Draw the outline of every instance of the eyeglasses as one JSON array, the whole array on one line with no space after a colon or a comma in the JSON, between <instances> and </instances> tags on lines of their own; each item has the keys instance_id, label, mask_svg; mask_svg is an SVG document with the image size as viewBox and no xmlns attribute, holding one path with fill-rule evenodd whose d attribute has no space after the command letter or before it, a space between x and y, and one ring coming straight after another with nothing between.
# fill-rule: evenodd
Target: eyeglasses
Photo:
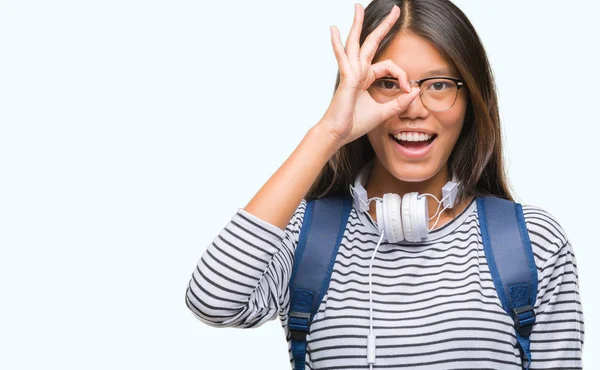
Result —
<instances>
[{"instance_id":1,"label":"eyeglasses","mask_svg":"<svg viewBox=\"0 0 600 370\"><path fill-rule=\"evenodd\" d=\"M443 111L451 109L455 103L458 95L458 90L466 84L460 79L449 77L430 77L419 80L408 81L410 85L417 84L421 90L419 94L421 101L429 110L436 111ZM394 99L406 92L399 87L397 78L386 77L375 80L368 90L378 102L386 102Z\"/></svg>"}]
</instances>

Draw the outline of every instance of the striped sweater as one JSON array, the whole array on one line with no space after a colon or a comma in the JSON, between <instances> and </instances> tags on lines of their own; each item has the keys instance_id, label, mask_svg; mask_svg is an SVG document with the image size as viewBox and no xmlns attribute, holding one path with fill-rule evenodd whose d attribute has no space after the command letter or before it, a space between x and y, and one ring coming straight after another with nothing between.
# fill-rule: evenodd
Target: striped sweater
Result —
<instances>
[{"instance_id":1,"label":"striped sweater","mask_svg":"<svg viewBox=\"0 0 600 370\"><path fill-rule=\"evenodd\" d=\"M377 342L375 369L521 369L522 362L511 319L503 310L492 281L484 253L476 204L475 199L460 214L444 225L434 230L420 243L381 243L373 264L373 324ZM255 327L279 316L287 339L292 368L291 340L288 328L289 291L288 286L296 248L307 202L302 200L284 231L240 208L204 252L192 274L186 293L186 305L197 318L208 325L223 327ZM312 323L307 340L306 369L368 369L366 358L367 335L369 330L369 308L368 279L370 258L379 239L376 225L364 214L352 208L334 266L329 288ZM584 337L584 320L578 285L578 271L573 249L563 229L551 214L535 206L523 205L524 216L532 244L539 281L535 310L537 319L531 334L532 369L582 368L581 356Z\"/></svg>"}]
</instances>

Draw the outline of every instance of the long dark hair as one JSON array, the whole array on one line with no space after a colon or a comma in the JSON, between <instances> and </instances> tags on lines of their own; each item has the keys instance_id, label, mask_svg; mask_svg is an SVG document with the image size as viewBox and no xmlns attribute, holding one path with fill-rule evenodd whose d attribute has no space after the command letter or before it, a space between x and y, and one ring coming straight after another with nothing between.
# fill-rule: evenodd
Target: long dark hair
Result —
<instances>
[{"instance_id":1,"label":"long dark hair","mask_svg":"<svg viewBox=\"0 0 600 370\"><path fill-rule=\"evenodd\" d=\"M361 47L367 36L386 18L394 3L401 8L401 14L396 23L380 43L373 60L374 64L393 38L401 31L409 31L429 41L449 63L453 64L467 86L469 95L464 126L448 161L449 173L454 174L461 182L461 188L457 196L458 204L470 196L481 196L492 195L506 199L513 200L505 173L503 160L502 139L496 89L492 71L484 48L474 28L464 13L449 0L374 0L365 9L364 19L360 37ZM358 139L342 147L330 158L305 196L307 201L333 195L349 196L349 188L361 167L376 156L366 134ZM334 92L340 83L340 75L338 70Z\"/></svg>"}]
</instances>

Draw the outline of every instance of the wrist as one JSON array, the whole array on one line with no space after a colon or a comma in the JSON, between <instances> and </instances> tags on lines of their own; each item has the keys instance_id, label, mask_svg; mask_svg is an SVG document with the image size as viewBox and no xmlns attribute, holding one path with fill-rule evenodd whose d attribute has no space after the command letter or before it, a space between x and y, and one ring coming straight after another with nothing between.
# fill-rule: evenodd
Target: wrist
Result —
<instances>
[{"instance_id":1,"label":"wrist","mask_svg":"<svg viewBox=\"0 0 600 370\"><path fill-rule=\"evenodd\" d=\"M339 137L338 137L330 131L327 125L324 121L320 121L310 129L307 135L311 137L315 144L315 147L321 148L325 150L329 157L329 158L343 146L343 144Z\"/></svg>"}]
</instances>

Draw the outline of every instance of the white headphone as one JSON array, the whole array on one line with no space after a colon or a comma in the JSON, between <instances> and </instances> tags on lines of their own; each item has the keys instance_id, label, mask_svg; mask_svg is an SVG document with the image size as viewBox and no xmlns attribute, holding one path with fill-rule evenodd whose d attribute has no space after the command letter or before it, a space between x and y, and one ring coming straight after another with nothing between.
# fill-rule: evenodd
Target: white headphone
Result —
<instances>
[{"instance_id":1,"label":"white headphone","mask_svg":"<svg viewBox=\"0 0 600 370\"><path fill-rule=\"evenodd\" d=\"M358 211L363 212L370 218L369 209L370 200L376 200L376 207L377 225L380 233L384 232L384 238L391 243L396 243L401 241L418 242L423 240L429 233L429 220L434 217L429 218L427 196L432 196L438 203L438 207L443 202L444 207L438 216L438 220L445 208L452 208L455 204L459 182L455 179L446 183L442 190L443 197L441 203L433 194L420 194L416 192L407 193L402 197L394 193L385 193L382 198L376 197L369 199L365 188L367 177L370 173L373 166L374 160L370 160L360 171L355 181L354 186L350 185L350 192L353 198L354 206Z\"/></svg>"}]
</instances>

